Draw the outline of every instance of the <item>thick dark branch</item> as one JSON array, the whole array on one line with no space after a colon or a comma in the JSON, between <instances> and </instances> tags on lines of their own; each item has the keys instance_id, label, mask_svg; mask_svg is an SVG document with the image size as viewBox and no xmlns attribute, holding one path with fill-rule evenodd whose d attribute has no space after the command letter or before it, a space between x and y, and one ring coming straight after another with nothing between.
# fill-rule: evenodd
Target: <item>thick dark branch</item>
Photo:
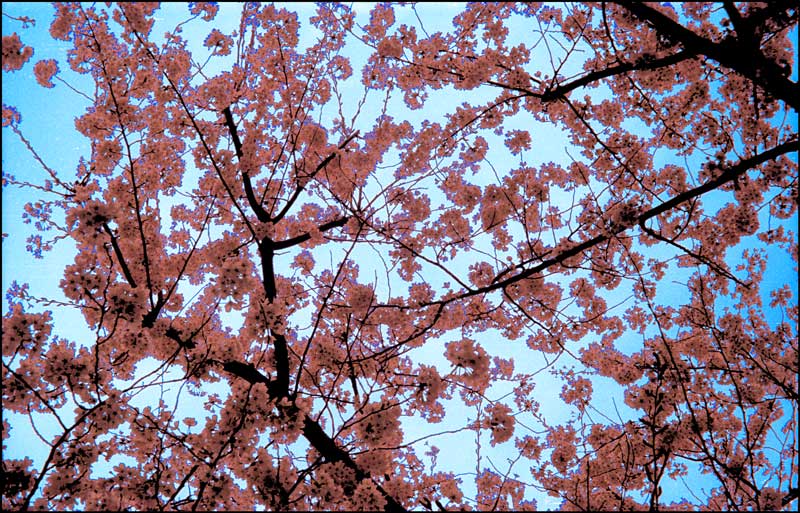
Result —
<instances>
[{"instance_id":1,"label":"thick dark branch","mask_svg":"<svg viewBox=\"0 0 800 513\"><path fill-rule=\"evenodd\" d=\"M256 369L254 365L233 360L223 363L223 369L247 381L252 384L259 383L269 384L269 378Z\"/></svg>"},{"instance_id":2,"label":"thick dark branch","mask_svg":"<svg viewBox=\"0 0 800 513\"><path fill-rule=\"evenodd\" d=\"M291 198L287 202L284 207L274 218L274 222L276 223L282 219L289 211L306 186L298 184ZM328 165L333 159L336 156L337 152L332 152L319 163L311 174L307 176L308 180L312 178ZM342 142L338 145L338 149L344 149L350 141L359 135L359 131L355 131Z\"/></svg>"},{"instance_id":3,"label":"thick dark branch","mask_svg":"<svg viewBox=\"0 0 800 513\"><path fill-rule=\"evenodd\" d=\"M163 293L159 290L156 302L148 313L143 317L142 326L146 328L152 328L163 306L167 302L164 298Z\"/></svg>"},{"instance_id":4,"label":"thick dark branch","mask_svg":"<svg viewBox=\"0 0 800 513\"><path fill-rule=\"evenodd\" d=\"M257 200L254 193L248 170L243 169L242 174L245 191L248 202L258 218L262 222L270 222L270 217ZM223 109L226 125L231 135L237 157L240 162L243 155L242 146L234 120L229 106Z\"/></svg>"},{"instance_id":5,"label":"thick dark branch","mask_svg":"<svg viewBox=\"0 0 800 513\"><path fill-rule=\"evenodd\" d=\"M233 141L236 154L240 160L243 155L242 146L235 123L233 119L231 110L229 105L223 109L225 120Z\"/></svg>"},{"instance_id":6,"label":"thick dark branch","mask_svg":"<svg viewBox=\"0 0 800 513\"><path fill-rule=\"evenodd\" d=\"M326 461L331 462L341 461L347 466L354 470L356 477L359 481L371 478L370 476L360 469L347 452L339 448L331 437L329 437L317 422L307 416L304 420L303 433L308 442L315 448ZM402 505L398 502L378 484L373 482L373 483L386 501L383 511L392 512L406 511Z\"/></svg>"},{"instance_id":7,"label":"thick dark branch","mask_svg":"<svg viewBox=\"0 0 800 513\"><path fill-rule=\"evenodd\" d=\"M797 84L786 78L784 68L766 58L757 45L757 41L748 43L746 36L739 35L738 39L728 38L718 43L706 39L644 3L625 0L618 3L638 18L648 23L661 35L681 44L686 50L704 55L737 72L761 87L768 93L785 102L795 110L800 112L800 91Z\"/></svg>"},{"instance_id":8,"label":"thick dark branch","mask_svg":"<svg viewBox=\"0 0 800 513\"><path fill-rule=\"evenodd\" d=\"M354 470L357 480L371 479L369 474L365 472L356 464L348 453L336 445L335 441L324 431L318 422L306 415L303 422L303 435L312 447L316 449L324 460L331 463L341 461L348 467ZM286 396L280 384L276 382L271 382L269 378L256 369L252 364L232 360L223 363L223 369L253 384L260 383L266 384L270 397L278 403L277 407L282 415L295 419L300 413L297 407L293 405L286 406L279 403L280 399ZM373 482L386 501L384 511L399 512L406 510L394 498L379 485ZM283 341L285 348L285 339Z\"/></svg>"},{"instance_id":9,"label":"thick dark branch","mask_svg":"<svg viewBox=\"0 0 800 513\"><path fill-rule=\"evenodd\" d=\"M790 488L789 493L784 496L782 500L782 506L787 506L793 501L800 498L800 489L796 488Z\"/></svg>"},{"instance_id":10,"label":"thick dark branch","mask_svg":"<svg viewBox=\"0 0 800 513\"><path fill-rule=\"evenodd\" d=\"M735 179L757 166L786 154L800 150L800 143L795 140L779 145L752 157L740 161L723 172L717 177L693 189L688 190L654 207L638 216L628 227L621 225L609 233L603 233L563 251L531 268L523 270L517 274L503 280L496 281L487 286L472 290L449 300L460 299L489 292L507 287L515 282L532 276L582 253L587 250L610 239L635 224L641 224L648 220L673 209L681 204L715 189Z\"/></svg>"},{"instance_id":11,"label":"thick dark branch","mask_svg":"<svg viewBox=\"0 0 800 513\"><path fill-rule=\"evenodd\" d=\"M273 245L274 250L286 249L310 240L311 236L307 233L283 241L275 242ZM325 232L337 227L344 226L349 221L349 217L342 217L323 224L318 227L321 232Z\"/></svg>"},{"instance_id":12,"label":"thick dark branch","mask_svg":"<svg viewBox=\"0 0 800 513\"><path fill-rule=\"evenodd\" d=\"M781 144L754 156L740 161L726 170L717 177L693 189L686 191L642 214L636 222L643 222L658 215L674 208L678 205L715 189L737 178L757 166L786 154L800 150L800 142L793 140Z\"/></svg>"},{"instance_id":13,"label":"thick dark branch","mask_svg":"<svg viewBox=\"0 0 800 513\"><path fill-rule=\"evenodd\" d=\"M723 6L728 15L733 26L736 31L738 37L742 38L747 30L741 14L731 0L723 0Z\"/></svg>"},{"instance_id":14,"label":"thick dark branch","mask_svg":"<svg viewBox=\"0 0 800 513\"><path fill-rule=\"evenodd\" d=\"M245 191L248 202L255 213L259 221L266 223L271 221L269 214L264 210L256 198L252 186L248 171L243 171L242 174Z\"/></svg>"},{"instance_id":15,"label":"thick dark branch","mask_svg":"<svg viewBox=\"0 0 800 513\"><path fill-rule=\"evenodd\" d=\"M277 379L273 391L278 398L284 397L288 397L289 377L289 360L287 342L284 336L273 331L274 346L275 352L274 356L277 373ZM258 244L262 264L263 282L266 298L270 304L275 300L277 294L274 267L274 260L275 244L269 237L265 237Z\"/></svg>"},{"instance_id":16,"label":"thick dark branch","mask_svg":"<svg viewBox=\"0 0 800 513\"><path fill-rule=\"evenodd\" d=\"M258 245L262 267L263 280L263 284L266 296L269 302L273 302L276 296L276 287L274 269L274 242L268 237L264 237Z\"/></svg>"},{"instance_id":17,"label":"thick dark branch","mask_svg":"<svg viewBox=\"0 0 800 513\"><path fill-rule=\"evenodd\" d=\"M137 288L137 284L132 276L120 249L115 236L107 223L103 223L103 228L110 237L112 246L116 256L119 262L124 276L132 288Z\"/></svg>"},{"instance_id":18,"label":"thick dark branch","mask_svg":"<svg viewBox=\"0 0 800 513\"><path fill-rule=\"evenodd\" d=\"M289 397L289 360L287 340L283 334L273 333L275 354L276 380L272 381L257 370L253 365L231 360L224 363L223 369L253 384L258 383L265 383L271 398L276 401L282 414L295 418L300 413L295 406L280 406L280 400ZM348 453L337 446L332 438L326 434L318 422L306 416L304 420L303 433L308 442L329 462L341 461L347 466L355 470L358 480L370 479L370 476L361 470L352 459ZM269 238L265 238L259 245L262 255L262 264L265 268L265 278L264 283L268 298L271 302L275 296L275 287L274 274L272 270L272 259L274 255L273 243ZM399 503L379 485L374 484L386 501L385 511L406 511Z\"/></svg>"},{"instance_id":19,"label":"thick dark branch","mask_svg":"<svg viewBox=\"0 0 800 513\"><path fill-rule=\"evenodd\" d=\"M184 341L181 337L181 333L173 327L169 327L166 332L164 336L173 340L179 344L179 346L189 349L192 349L196 347L196 343L192 340L193 336L192 335Z\"/></svg>"},{"instance_id":20,"label":"thick dark branch","mask_svg":"<svg viewBox=\"0 0 800 513\"><path fill-rule=\"evenodd\" d=\"M274 393L279 397L287 397L289 393L289 359L287 342L285 336L281 334L273 332L274 346L274 356L277 376Z\"/></svg>"},{"instance_id":21,"label":"thick dark branch","mask_svg":"<svg viewBox=\"0 0 800 513\"><path fill-rule=\"evenodd\" d=\"M774 22L779 30L797 22L799 13L797 7L790 2L766 2L762 8L757 8L751 7L748 11L748 16L742 20L749 30L753 31L763 28L767 20Z\"/></svg>"},{"instance_id":22,"label":"thick dark branch","mask_svg":"<svg viewBox=\"0 0 800 513\"><path fill-rule=\"evenodd\" d=\"M575 89L588 85L601 79L625 73L630 71L645 70L653 70L673 65L688 59L695 57L698 53L688 50L684 50L674 54L655 59L643 58L636 62L621 64L594 71L571 82L564 84L544 93L540 98L544 102L554 100L562 97Z\"/></svg>"}]
</instances>

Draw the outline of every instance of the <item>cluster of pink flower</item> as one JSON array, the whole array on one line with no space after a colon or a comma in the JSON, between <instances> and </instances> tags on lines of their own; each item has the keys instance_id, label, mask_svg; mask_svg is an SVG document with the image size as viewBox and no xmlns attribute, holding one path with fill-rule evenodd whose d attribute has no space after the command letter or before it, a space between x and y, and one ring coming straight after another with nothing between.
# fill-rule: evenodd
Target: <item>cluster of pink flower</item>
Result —
<instances>
[{"instance_id":1,"label":"cluster of pink flower","mask_svg":"<svg viewBox=\"0 0 800 513\"><path fill-rule=\"evenodd\" d=\"M370 447L376 447L385 446L390 447L400 443L402 440L402 432L399 421L399 411L396 409L390 409L387 405L379 403L373 403L364 408L364 415L357 422L355 427L358 439Z\"/></svg>"},{"instance_id":2,"label":"cluster of pink flower","mask_svg":"<svg viewBox=\"0 0 800 513\"><path fill-rule=\"evenodd\" d=\"M113 209L106 204L96 200L88 200L85 205L74 207L67 215L67 225L73 227L76 233L90 240L98 240L102 238L104 243L108 241L103 233L104 226L113 218Z\"/></svg>"},{"instance_id":3,"label":"cluster of pink flower","mask_svg":"<svg viewBox=\"0 0 800 513\"><path fill-rule=\"evenodd\" d=\"M13 356L22 350L27 353L28 351L39 352L43 343L49 335L51 330L51 314L47 311L41 314L33 314L25 313L20 303L14 303L8 316L3 318L2 351L3 355Z\"/></svg>"},{"instance_id":4,"label":"cluster of pink flower","mask_svg":"<svg viewBox=\"0 0 800 513\"><path fill-rule=\"evenodd\" d=\"M488 386L489 359L485 350L473 340L468 338L465 338L459 341L449 342L446 346L446 357L451 362L459 369L466 372L458 376L461 381L468 385L478 389L482 389Z\"/></svg>"},{"instance_id":5,"label":"cluster of pink flower","mask_svg":"<svg viewBox=\"0 0 800 513\"><path fill-rule=\"evenodd\" d=\"M218 11L219 7L218 2L190 2L189 7L190 13L194 15L200 15L202 12L202 19L205 21L211 21L216 15Z\"/></svg>"},{"instance_id":6,"label":"cluster of pink flower","mask_svg":"<svg viewBox=\"0 0 800 513\"><path fill-rule=\"evenodd\" d=\"M252 271L250 268L250 260L241 258L226 258L217 268L217 276L215 284L215 290L220 298L226 298L230 297L234 302L238 303L242 300L244 296L249 294L252 284L244 278L249 276Z\"/></svg>"},{"instance_id":7,"label":"cluster of pink flower","mask_svg":"<svg viewBox=\"0 0 800 513\"><path fill-rule=\"evenodd\" d=\"M497 402L490 405L487 409L489 417L486 422L491 432L491 438L490 442L492 446L510 440L514 433L515 420L511 413L511 409L504 404Z\"/></svg>"},{"instance_id":8,"label":"cluster of pink flower","mask_svg":"<svg viewBox=\"0 0 800 513\"><path fill-rule=\"evenodd\" d=\"M592 382L586 378L580 377L576 378L570 375L566 384L562 388L561 398L567 403L575 405L582 412L591 399L592 393Z\"/></svg>"},{"instance_id":9,"label":"cluster of pink flower","mask_svg":"<svg viewBox=\"0 0 800 513\"><path fill-rule=\"evenodd\" d=\"M567 467L572 463L577 454L577 448L575 444L576 434L574 429L570 426L567 427L560 426L551 429L547 436L548 445L553 448L551 455L551 461L558 471L562 473L566 472Z\"/></svg>"},{"instance_id":10,"label":"cluster of pink flower","mask_svg":"<svg viewBox=\"0 0 800 513\"><path fill-rule=\"evenodd\" d=\"M48 59L37 62L34 67L34 72L38 83L42 86L48 88L53 88L52 78L55 76L59 69L57 62L53 59Z\"/></svg>"},{"instance_id":11,"label":"cluster of pink flower","mask_svg":"<svg viewBox=\"0 0 800 513\"><path fill-rule=\"evenodd\" d=\"M14 71L19 69L33 56L33 47L24 46L16 32L9 36L3 36L2 41L2 67L3 71Z\"/></svg>"},{"instance_id":12,"label":"cluster of pink flower","mask_svg":"<svg viewBox=\"0 0 800 513\"><path fill-rule=\"evenodd\" d=\"M227 55L230 53L233 42L232 38L224 34L217 29L213 29L204 42L204 46L208 48L213 48L213 53L219 55Z\"/></svg>"}]
</instances>

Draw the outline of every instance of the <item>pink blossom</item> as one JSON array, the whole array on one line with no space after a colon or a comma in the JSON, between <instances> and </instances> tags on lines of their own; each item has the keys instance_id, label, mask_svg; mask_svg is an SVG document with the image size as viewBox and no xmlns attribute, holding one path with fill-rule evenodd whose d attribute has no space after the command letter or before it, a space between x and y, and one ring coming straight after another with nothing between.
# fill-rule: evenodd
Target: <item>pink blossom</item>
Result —
<instances>
[{"instance_id":1,"label":"pink blossom","mask_svg":"<svg viewBox=\"0 0 800 513\"><path fill-rule=\"evenodd\" d=\"M31 58L34 52L33 48L23 45L17 33L16 32L9 36L3 36L2 41L2 67L3 71L15 71L21 69L24 64Z\"/></svg>"}]
</instances>

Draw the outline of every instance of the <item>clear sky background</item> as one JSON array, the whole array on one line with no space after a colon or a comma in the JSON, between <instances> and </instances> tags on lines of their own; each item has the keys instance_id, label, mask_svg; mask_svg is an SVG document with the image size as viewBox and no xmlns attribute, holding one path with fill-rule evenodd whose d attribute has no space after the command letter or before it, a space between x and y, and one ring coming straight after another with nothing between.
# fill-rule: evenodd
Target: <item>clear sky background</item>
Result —
<instances>
[{"instance_id":1,"label":"clear sky background","mask_svg":"<svg viewBox=\"0 0 800 513\"><path fill-rule=\"evenodd\" d=\"M73 74L64 62L70 43L52 40L48 33L53 11L49 4L29 3L3 3L2 34L18 33L25 44L35 47L34 57L18 73L3 73L3 103L16 106L22 116L21 129L43 161L62 177L73 178L80 157L90 157L90 142L74 131L74 120L89 104L88 100L57 79L55 89L43 89L33 78L33 65L37 60L53 58L60 62L60 76L75 89L91 94L94 85L84 76ZM2 285L5 293L14 281L28 283L32 296L64 299L58 286L65 265L73 260L75 250L70 240L58 242L55 250L36 260L25 249L27 237L33 232L33 226L21 222L25 204L38 198L38 191L4 186L2 193ZM431 425L409 418L403 426L407 441L438 433L446 434L423 439L416 448L421 454L427 445L439 447L438 470L450 470L463 475L463 490L470 497L477 462L474 450L475 432L457 431L479 412L455 402L444 423ZM531 167L550 161L569 163L567 136L553 125L540 125L533 130L534 148L519 157L509 156L502 144L491 148L487 160L505 170L523 158ZM41 184L48 177L11 129L2 129L2 175L12 175L18 180ZM39 467L47 453L47 447L36 440L27 418L3 412L13 429L11 438L5 442L4 458L31 457ZM541 355L533 354L523 345L513 345L494 332L486 332L479 339L490 354L515 358L516 370L533 372L549 363ZM416 126L425 119L438 120L455 105L452 88L432 93L423 111L408 112L399 96L391 101L392 112L396 119L410 119ZM557 400L562 385L545 370L536 375L539 398L554 397L553 401L541 400L543 414L552 426L577 414ZM53 306L55 333L80 344L92 343L96 336L88 330L79 311ZM622 389L609 380L596 378L595 390L602 388L605 401L594 401L602 413L622 423L637 414L624 405ZM417 11L428 33L451 28L450 21L461 5L453 3L419 4ZM489 448L488 434L483 433L480 468L490 467L503 475L517 455L512 442ZM161 34L189 16L185 4L165 4L156 16L158 23L151 33ZM185 392L178 400L179 388L175 385L153 389L152 395L137 397L139 403L157 402L162 393L178 402L187 416L200 409ZM770 251L771 260L764 281L785 284L787 273L797 273L793 263L780 252ZM198 20L185 26L183 35L197 53L194 60L202 62L208 51L201 46L210 26ZM223 4L213 26L227 34L239 26L239 5ZM687 495L689 489L713 486L713 482L697 474L689 484L664 485L664 499L670 501ZM445 340L428 344L412 353L418 360L449 368L443 356ZM363 277L386 271L368 250L355 255ZM311 4L294 4L289 9L301 11L301 46L312 41L315 35L305 20L314 11ZM658 287L660 296L677 302L681 300L681 287L670 287L670 280L681 282L689 273L676 273ZM348 54L354 69L353 81L359 81L361 65L369 54L363 49ZM556 508L561 501L529 490L542 509ZM397 24L420 25L411 9L397 10ZM609 305L628 302L630 294L623 289L605 296ZM510 391L511 384L499 383L486 394L496 400ZM519 415L517 430L538 429L535 420ZM521 462L511 470L523 481L529 481L528 465ZM36 26L25 28L5 14L15 17L24 15L36 19ZM480 99L485 92L459 93L458 102ZM361 25L367 21L369 4L356 4ZM364 110L381 108L382 95L376 92ZM530 121L521 119L507 124L508 128L530 128ZM46 436L52 429L43 418L35 427ZM528 33L525 26L512 27L512 39ZM607 94L604 87L586 92L599 100ZM642 341L630 339L630 351L636 350ZM3 297L3 313L9 311L8 300ZM681 165L699 166L699 162L680 162ZM749 240L745 245L758 246L757 240ZM364 115L368 127L374 116ZM796 280L789 280L796 296ZM326 256L330 249L327 245L320 249ZM294 253L284 256L287 266ZM494 179L486 170L487 184ZM561 71L568 76L580 70ZM436 195L432 195L432 205L437 205ZM541 62L549 61L542 53ZM579 153L572 147L573 157Z\"/></svg>"}]
</instances>

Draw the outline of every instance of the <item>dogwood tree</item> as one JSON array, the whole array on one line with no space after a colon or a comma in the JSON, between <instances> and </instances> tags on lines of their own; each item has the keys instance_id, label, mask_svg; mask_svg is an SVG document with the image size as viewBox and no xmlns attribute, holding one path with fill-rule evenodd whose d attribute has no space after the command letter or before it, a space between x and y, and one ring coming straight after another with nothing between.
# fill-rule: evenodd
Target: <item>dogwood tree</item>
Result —
<instances>
[{"instance_id":1,"label":"dogwood tree","mask_svg":"<svg viewBox=\"0 0 800 513\"><path fill-rule=\"evenodd\" d=\"M321 4L302 17L289 6L238 4L231 29L213 3L191 3L165 16L154 3L56 4L49 20L4 13L3 72L32 73L39 85L13 94L45 98L53 87L71 89L82 111L69 127L31 118L3 97L3 137L23 147L39 168L22 170L4 153L3 195L29 194L23 214L29 252L50 259L63 248L77 250L57 278L60 295L40 296L26 284L20 261L3 264L11 278L3 321L3 411L29 421L31 442L47 447L41 459L3 457L3 509L537 509L549 495L564 509L775 509L795 507L798 494L797 387L797 8L789 3L690 3L674 5L622 1L578 4L467 4L434 30L433 6ZM69 167L52 167L30 133L74 131L86 139L91 150ZM69 48L60 59L39 58L24 36L32 23L48 23L53 43ZM90 336L76 337L57 315L78 310ZM474 445L446 450L424 444L469 432ZM24 422L3 417L4 445L19 444ZM474 469L446 463L457 451L473 455ZM544 161L554 143L561 157Z\"/></svg>"}]
</instances>

